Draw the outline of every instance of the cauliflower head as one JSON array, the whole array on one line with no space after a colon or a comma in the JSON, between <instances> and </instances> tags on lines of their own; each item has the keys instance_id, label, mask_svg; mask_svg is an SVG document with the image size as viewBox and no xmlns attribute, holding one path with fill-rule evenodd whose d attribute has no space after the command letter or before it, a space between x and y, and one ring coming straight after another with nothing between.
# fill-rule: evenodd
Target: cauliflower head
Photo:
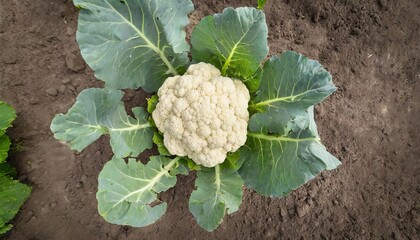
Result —
<instances>
[{"instance_id":1,"label":"cauliflower head","mask_svg":"<svg viewBox=\"0 0 420 240\"><path fill-rule=\"evenodd\" d=\"M248 104L250 98L249 91L241 81L222 76L219 70L211 64L203 63L191 65L183 76L168 77L158 91L159 101L152 115L157 127L164 135L164 144L171 154L181 156L187 156L196 163L208 167L213 167L223 162L228 152L233 152L246 143L248 119L249 121Z\"/></svg>"}]
</instances>

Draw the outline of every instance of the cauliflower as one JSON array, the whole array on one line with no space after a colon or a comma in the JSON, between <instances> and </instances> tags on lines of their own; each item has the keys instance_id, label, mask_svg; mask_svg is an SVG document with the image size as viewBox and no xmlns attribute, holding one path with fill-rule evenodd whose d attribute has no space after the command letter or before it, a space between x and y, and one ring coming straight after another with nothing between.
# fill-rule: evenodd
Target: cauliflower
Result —
<instances>
[{"instance_id":1,"label":"cauliflower","mask_svg":"<svg viewBox=\"0 0 420 240\"><path fill-rule=\"evenodd\" d=\"M158 92L159 101L152 115L157 127L164 135L164 144L171 154L181 156L187 156L196 163L208 167L213 167L223 162L228 152L233 152L246 143L248 119L249 121L248 104L250 98L249 91L241 81L222 76L219 70L210 64L200 63L191 65L183 76L168 77Z\"/></svg>"}]
</instances>

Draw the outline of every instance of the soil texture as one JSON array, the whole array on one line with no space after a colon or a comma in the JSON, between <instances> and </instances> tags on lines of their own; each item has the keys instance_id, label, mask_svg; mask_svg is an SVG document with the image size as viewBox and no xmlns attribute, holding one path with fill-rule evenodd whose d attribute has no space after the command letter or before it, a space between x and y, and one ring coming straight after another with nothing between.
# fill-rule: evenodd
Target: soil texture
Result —
<instances>
[{"instance_id":1,"label":"soil texture","mask_svg":"<svg viewBox=\"0 0 420 240\"><path fill-rule=\"evenodd\" d=\"M331 0L327 1L285 0L268 0L265 10L269 32L270 56L289 50L294 50L319 61L329 70L338 89L334 94L316 108L316 117L322 141L329 151L341 160L342 164L337 170L326 172L281 200L264 197L246 189L240 211L226 217L218 229L210 234L199 227L188 210L188 199L193 189L194 175L179 177L177 185L161 196L168 204L168 212L152 226L137 229L109 224L98 215L95 195L97 188L97 176L112 154L106 136L80 153L74 152L53 138L48 126L55 114L66 112L72 106L78 93L87 87L102 86L81 58L75 38L77 26L77 11L69 0L32 1L28 0L0 0L0 98L16 108L18 117L9 133L15 142L23 147L22 151L11 154L11 163L17 167L20 179L33 187L33 192L13 222L15 228L2 238L9 240L60 240L189 239L419 239L420 229L420 134L418 124L420 120L419 108L420 102L420 1L412 0ZM256 6L256 0L194 0L196 11L190 17L192 23L187 32L204 16L222 11L225 7ZM146 106L145 93L139 90L126 92L125 99L129 106Z\"/></svg>"}]
</instances>

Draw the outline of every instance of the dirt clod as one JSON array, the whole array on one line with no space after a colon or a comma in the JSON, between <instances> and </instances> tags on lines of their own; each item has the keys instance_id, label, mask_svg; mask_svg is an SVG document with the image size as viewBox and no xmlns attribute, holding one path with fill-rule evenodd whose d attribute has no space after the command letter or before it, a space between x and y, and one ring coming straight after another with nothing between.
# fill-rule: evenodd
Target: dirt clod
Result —
<instances>
[{"instance_id":1,"label":"dirt clod","mask_svg":"<svg viewBox=\"0 0 420 240\"><path fill-rule=\"evenodd\" d=\"M59 89L58 87L58 92L60 93L64 93L66 89L66 86L64 85L60 85Z\"/></svg>"},{"instance_id":2,"label":"dirt clod","mask_svg":"<svg viewBox=\"0 0 420 240\"><path fill-rule=\"evenodd\" d=\"M70 78L66 78L62 80L62 83L66 85L70 83L71 83L71 79Z\"/></svg>"},{"instance_id":3,"label":"dirt clod","mask_svg":"<svg viewBox=\"0 0 420 240\"><path fill-rule=\"evenodd\" d=\"M296 209L297 214L299 217L303 217L308 214L308 213L310 209L309 205L305 204L303 204L299 206Z\"/></svg>"},{"instance_id":4,"label":"dirt clod","mask_svg":"<svg viewBox=\"0 0 420 240\"><path fill-rule=\"evenodd\" d=\"M31 105L35 105L39 103L39 99L38 99L34 97L30 97L28 101Z\"/></svg>"},{"instance_id":5,"label":"dirt clod","mask_svg":"<svg viewBox=\"0 0 420 240\"><path fill-rule=\"evenodd\" d=\"M72 52L70 53L68 53L65 57L66 66L71 70L75 72L78 72L85 69L85 63L81 56Z\"/></svg>"},{"instance_id":6,"label":"dirt clod","mask_svg":"<svg viewBox=\"0 0 420 240\"><path fill-rule=\"evenodd\" d=\"M46 89L45 91L48 95L53 96L57 96L58 92L56 88L51 87L51 88Z\"/></svg>"}]
</instances>

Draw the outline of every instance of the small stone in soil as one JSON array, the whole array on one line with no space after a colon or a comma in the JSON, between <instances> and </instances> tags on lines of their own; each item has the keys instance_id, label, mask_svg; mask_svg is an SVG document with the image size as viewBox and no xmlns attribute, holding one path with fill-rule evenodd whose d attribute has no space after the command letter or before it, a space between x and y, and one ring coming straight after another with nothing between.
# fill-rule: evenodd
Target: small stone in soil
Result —
<instances>
[{"instance_id":1,"label":"small stone in soil","mask_svg":"<svg viewBox=\"0 0 420 240\"><path fill-rule=\"evenodd\" d=\"M308 191L309 198L310 196L312 198L316 196L314 195L316 195L314 190L312 189Z\"/></svg>"},{"instance_id":2,"label":"small stone in soil","mask_svg":"<svg viewBox=\"0 0 420 240\"><path fill-rule=\"evenodd\" d=\"M305 204L302 205L298 206L296 210L297 211L297 215L300 217L302 217L308 214L310 206L309 208L309 205Z\"/></svg>"},{"instance_id":3,"label":"small stone in soil","mask_svg":"<svg viewBox=\"0 0 420 240\"><path fill-rule=\"evenodd\" d=\"M71 79L67 78L65 79L63 79L62 82L64 84L69 84L71 81Z\"/></svg>"},{"instance_id":4,"label":"small stone in soil","mask_svg":"<svg viewBox=\"0 0 420 240\"><path fill-rule=\"evenodd\" d=\"M71 70L75 72L78 72L84 69L85 69L85 65L83 60L79 55L71 53L68 53L65 58L66 66Z\"/></svg>"},{"instance_id":5,"label":"small stone in soil","mask_svg":"<svg viewBox=\"0 0 420 240\"><path fill-rule=\"evenodd\" d=\"M295 215L295 210L296 209L292 208L288 210L288 214L291 216Z\"/></svg>"},{"instance_id":6,"label":"small stone in soil","mask_svg":"<svg viewBox=\"0 0 420 240\"><path fill-rule=\"evenodd\" d=\"M66 86L65 85L61 85L58 90L59 93L64 93L66 88Z\"/></svg>"},{"instance_id":7,"label":"small stone in soil","mask_svg":"<svg viewBox=\"0 0 420 240\"><path fill-rule=\"evenodd\" d=\"M39 103L39 100L36 98L32 97L29 99L29 103L32 105L35 105Z\"/></svg>"},{"instance_id":8,"label":"small stone in soil","mask_svg":"<svg viewBox=\"0 0 420 240\"><path fill-rule=\"evenodd\" d=\"M287 213L286 209L282 208L280 210L280 214L283 218L284 217L288 214Z\"/></svg>"},{"instance_id":9,"label":"small stone in soil","mask_svg":"<svg viewBox=\"0 0 420 240\"><path fill-rule=\"evenodd\" d=\"M53 88L49 88L45 90L46 93L51 96L57 96L58 92L57 89Z\"/></svg>"}]
</instances>

